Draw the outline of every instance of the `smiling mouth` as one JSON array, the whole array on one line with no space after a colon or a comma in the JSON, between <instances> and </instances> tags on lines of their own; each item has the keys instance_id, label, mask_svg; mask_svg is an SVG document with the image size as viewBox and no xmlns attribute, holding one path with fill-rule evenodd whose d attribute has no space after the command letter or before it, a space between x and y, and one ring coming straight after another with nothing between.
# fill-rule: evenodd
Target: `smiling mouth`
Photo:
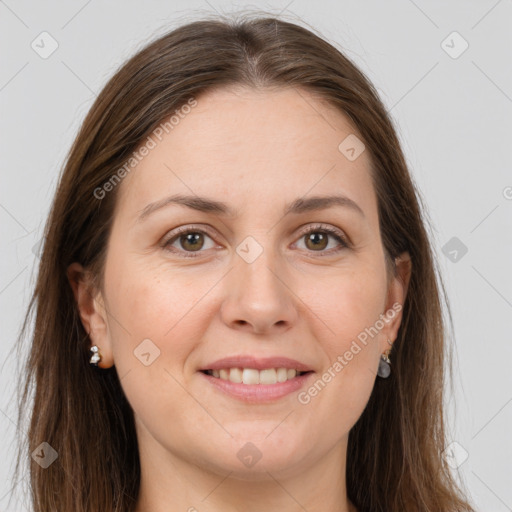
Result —
<instances>
[{"instance_id":1,"label":"smiling mouth","mask_svg":"<svg viewBox=\"0 0 512 512\"><path fill-rule=\"evenodd\" d=\"M218 379L240 384L255 385L259 384L270 385L285 382L309 373L313 371L299 371L294 369L282 368L272 368L261 370L250 368L227 368L218 370L201 370L202 373Z\"/></svg>"}]
</instances>

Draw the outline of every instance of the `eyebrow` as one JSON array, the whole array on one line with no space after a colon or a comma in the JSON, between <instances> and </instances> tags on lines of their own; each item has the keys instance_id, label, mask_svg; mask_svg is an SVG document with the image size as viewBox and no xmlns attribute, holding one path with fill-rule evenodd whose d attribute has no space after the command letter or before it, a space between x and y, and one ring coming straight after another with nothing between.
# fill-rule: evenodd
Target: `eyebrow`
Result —
<instances>
[{"instance_id":1,"label":"eyebrow","mask_svg":"<svg viewBox=\"0 0 512 512\"><path fill-rule=\"evenodd\" d=\"M223 216L236 217L240 213L223 202L204 197L177 194L149 204L142 211L138 218L138 222L142 221L156 211L171 204L178 204L201 212L218 214ZM293 214L298 214L326 209L336 206L349 208L356 212L363 217L365 217L364 213L358 204L348 197L339 195L330 195L326 196L313 196L306 198L299 198L285 206L284 215Z\"/></svg>"}]
</instances>

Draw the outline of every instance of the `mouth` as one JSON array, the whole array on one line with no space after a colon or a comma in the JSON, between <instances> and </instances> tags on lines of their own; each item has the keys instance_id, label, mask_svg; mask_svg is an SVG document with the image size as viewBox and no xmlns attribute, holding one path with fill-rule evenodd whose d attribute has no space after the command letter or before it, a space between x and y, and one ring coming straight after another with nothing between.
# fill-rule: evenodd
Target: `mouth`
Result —
<instances>
[{"instance_id":1,"label":"mouth","mask_svg":"<svg viewBox=\"0 0 512 512\"><path fill-rule=\"evenodd\" d=\"M206 383L223 396L227 396L248 404L275 402L284 397L298 391L308 383L315 371L303 371L287 368L270 368L259 370L252 368L244 368L236 367L234 368L199 370L198 375L202 375Z\"/></svg>"},{"instance_id":2,"label":"mouth","mask_svg":"<svg viewBox=\"0 0 512 512\"><path fill-rule=\"evenodd\" d=\"M252 385L274 385L278 383L283 383L313 372L311 371L301 371L296 369L286 368L269 368L260 370L253 368L243 368L236 367L232 368L199 370L204 374L220 380L226 381L237 384Z\"/></svg>"}]
</instances>

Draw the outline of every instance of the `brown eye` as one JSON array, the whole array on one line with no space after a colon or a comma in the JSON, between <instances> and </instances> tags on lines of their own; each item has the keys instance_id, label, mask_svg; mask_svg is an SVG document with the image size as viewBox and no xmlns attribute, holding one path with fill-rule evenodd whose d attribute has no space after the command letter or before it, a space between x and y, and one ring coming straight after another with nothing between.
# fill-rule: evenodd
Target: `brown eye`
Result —
<instances>
[{"instance_id":1,"label":"brown eye","mask_svg":"<svg viewBox=\"0 0 512 512\"><path fill-rule=\"evenodd\" d=\"M178 238L183 249L191 251L195 251L199 250L203 247L204 243L204 238L202 233L190 232L190 233L182 235Z\"/></svg>"},{"instance_id":2,"label":"brown eye","mask_svg":"<svg viewBox=\"0 0 512 512\"><path fill-rule=\"evenodd\" d=\"M328 239L329 235L321 232L313 232L305 235L306 241L306 245L309 249L316 250L322 250L326 248L328 244Z\"/></svg>"},{"instance_id":3,"label":"brown eye","mask_svg":"<svg viewBox=\"0 0 512 512\"><path fill-rule=\"evenodd\" d=\"M207 250L216 247L211 237L205 232L199 229L187 228L182 228L177 230L165 241L162 244L165 250L186 257L194 257L199 255ZM209 245L208 244L208 240L210 240Z\"/></svg>"},{"instance_id":4,"label":"brown eye","mask_svg":"<svg viewBox=\"0 0 512 512\"><path fill-rule=\"evenodd\" d=\"M302 232L300 240L302 243L303 239L307 251L318 253L318 256L326 256L335 254L344 249L349 248L350 245L342 232L337 229L327 226L319 225L317 226L313 226ZM332 241L337 242L331 247L328 246Z\"/></svg>"}]
</instances>

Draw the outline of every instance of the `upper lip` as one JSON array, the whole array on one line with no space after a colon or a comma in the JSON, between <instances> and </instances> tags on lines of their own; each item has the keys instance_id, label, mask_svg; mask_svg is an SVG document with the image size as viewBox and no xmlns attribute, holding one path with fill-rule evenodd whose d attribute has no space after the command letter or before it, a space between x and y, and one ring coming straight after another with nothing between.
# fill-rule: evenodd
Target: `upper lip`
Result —
<instances>
[{"instance_id":1,"label":"upper lip","mask_svg":"<svg viewBox=\"0 0 512 512\"><path fill-rule=\"evenodd\" d=\"M207 370L217 370L233 368L248 368L260 370L272 368L280 368L295 369L302 372L312 371L312 369L305 364L289 358L281 356L261 358L256 358L251 356L239 355L235 355L217 360L201 368L200 371Z\"/></svg>"}]
</instances>

